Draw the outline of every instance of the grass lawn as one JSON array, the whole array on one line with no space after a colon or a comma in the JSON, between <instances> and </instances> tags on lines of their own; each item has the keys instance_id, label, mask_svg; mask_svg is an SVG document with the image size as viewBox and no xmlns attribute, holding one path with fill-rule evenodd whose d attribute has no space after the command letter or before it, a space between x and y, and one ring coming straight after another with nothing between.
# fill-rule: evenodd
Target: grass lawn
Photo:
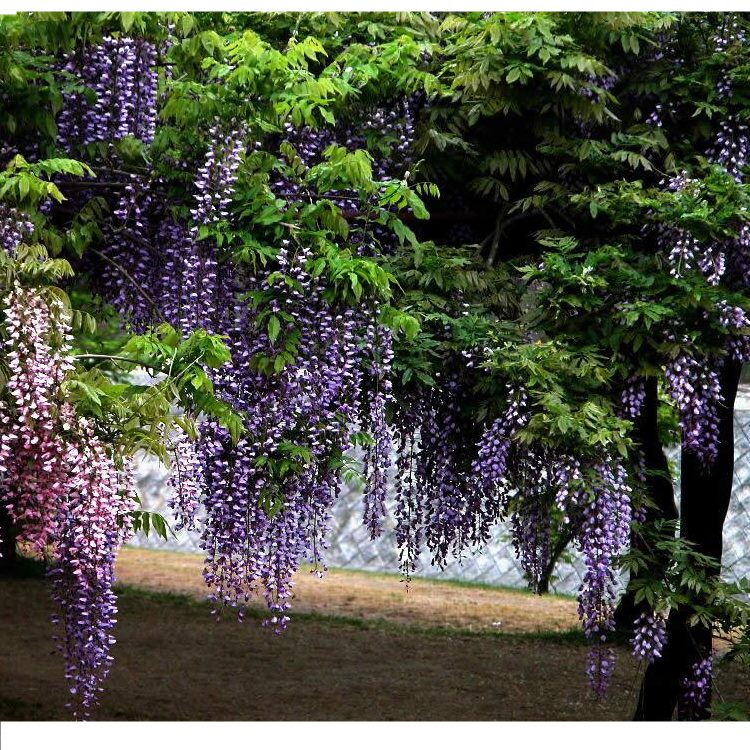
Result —
<instances>
[{"instance_id":1,"label":"grass lawn","mask_svg":"<svg viewBox=\"0 0 750 750\"><path fill-rule=\"evenodd\" d=\"M639 678L637 665L621 647L610 700L599 704L586 690L584 671L587 647L575 629L575 602L566 597L537 598L523 592L421 580L413 581L407 594L397 577L334 571L323 582L301 573L292 624L280 637L259 627L260 612L253 612L242 625L231 616L216 622L210 615L200 577L200 558L185 554L125 549L120 561L120 609L114 665L96 718L155 720L450 720L587 720L628 719L633 709ZM44 580L31 576L0 579L0 719L67 719L62 659L53 649L49 594ZM750 700L750 670L732 665L718 668L718 687L723 700Z\"/></svg>"}]
</instances>

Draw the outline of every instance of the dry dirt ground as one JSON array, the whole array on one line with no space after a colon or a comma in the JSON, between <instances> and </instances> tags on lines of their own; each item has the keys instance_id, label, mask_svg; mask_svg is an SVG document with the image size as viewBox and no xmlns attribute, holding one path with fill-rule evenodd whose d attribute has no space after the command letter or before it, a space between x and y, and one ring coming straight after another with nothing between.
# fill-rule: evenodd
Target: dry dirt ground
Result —
<instances>
[{"instance_id":1,"label":"dry dirt ground","mask_svg":"<svg viewBox=\"0 0 750 750\"><path fill-rule=\"evenodd\" d=\"M575 601L562 598L539 599L521 592L415 581L406 595L398 578L333 571L325 581L300 578L293 622L282 637L259 627L257 615L239 625L233 617L215 623L204 600L199 558L182 554L123 550L119 572L122 585L115 662L96 719L151 720L597 720L630 718L639 677L633 660L621 648L609 701L600 704L589 696L583 673L587 647L566 629L575 622ZM60 657L52 649L49 596L45 582L37 578L0 578L0 719L64 719L66 694ZM723 699L750 701L750 670L734 667L719 667L718 684Z\"/></svg>"},{"instance_id":2,"label":"dry dirt ground","mask_svg":"<svg viewBox=\"0 0 750 750\"><path fill-rule=\"evenodd\" d=\"M440 626L519 633L568 630L578 627L575 599L567 597L538 597L526 591L485 586L459 585L421 578L410 582L408 591L397 575L379 575L347 570L329 570L322 579L302 569L295 582L294 612L353 617L366 620L381 619L404 625ZM202 577L203 557L199 555L130 548L124 548L119 555L117 575L122 583L153 591L187 594L205 600L207 590Z\"/></svg>"}]
</instances>

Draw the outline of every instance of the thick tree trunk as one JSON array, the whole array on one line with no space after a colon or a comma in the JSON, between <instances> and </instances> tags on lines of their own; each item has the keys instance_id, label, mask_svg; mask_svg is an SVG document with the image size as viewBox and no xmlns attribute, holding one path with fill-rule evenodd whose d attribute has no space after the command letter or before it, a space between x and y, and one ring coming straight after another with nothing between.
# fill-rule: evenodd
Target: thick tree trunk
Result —
<instances>
[{"instance_id":1,"label":"thick tree trunk","mask_svg":"<svg viewBox=\"0 0 750 750\"><path fill-rule=\"evenodd\" d=\"M658 435L658 383L655 377L645 379L645 397L640 416L634 426L634 437L641 449L647 474L646 481L646 493L656 507L648 509L646 522L658 519L677 520L678 516L669 464ZM631 631L635 620L644 609L644 605L635 603L633 594L627 591L621 599L615 613L615 621L618 628L627 631ZM639 537L634 535L632 539L632 546L640 550L643 544ZM655 563L663 570L670 561L666 559Z\"/></svg>"},{"instance_id":2,"label":"thick tree trunk","mask_svg":"<svg viewBox=\"0 0 750 750\"><path fill-rule=\"evenodd\" d=\"M4 506L0 505L0 574L6 574L12 570L16 561L16 534L8 512Z\"/></svg>"},{"instance_id":3,"label":"thick tree trunk","mask_svg":"<svg viewBox=\"0 0 750 750\"><path fill-rule=\"evenodd\" d=\"M723 543L723 528L732 491L734 460L734 404L742 365L729 360L719 374L724 401L719 410L719 452L716 461L706 468L698 459L686 452L682 452L681 481L680 527L681 537L693 543L697 551L715 559L707 572L711 574L719 574ZM691 612L683 608L670 614L668 625L668 641L662 657L648 667L642 685L634 720L671 720L677 706L679 718L708 718L707 710L694 715L690 706L679 705L682 680L689 675L692 665L698 660L707 657L711 650L712 629L686 624Z\"/></svg>"}]
</instances>

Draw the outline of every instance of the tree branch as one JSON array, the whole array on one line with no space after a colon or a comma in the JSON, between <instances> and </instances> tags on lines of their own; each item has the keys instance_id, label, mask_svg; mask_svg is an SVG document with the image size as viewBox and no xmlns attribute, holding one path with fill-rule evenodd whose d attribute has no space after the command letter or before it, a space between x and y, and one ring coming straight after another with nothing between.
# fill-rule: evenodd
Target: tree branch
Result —
<instances>
[{"instance_id":1,"label":"tree branch","mask_svg":"<svg viewBox=\"0 0 750 750\"><path fill-rule=\"evenodd\" d=\"M90 251L105 261L109 263L123 274L135 287L143 296L151 306L161 321L165 323L170 323L163 314L158 306L153 299L122 265L110 257L95 248L90 248Z\"/></svg>"}]
</instances>

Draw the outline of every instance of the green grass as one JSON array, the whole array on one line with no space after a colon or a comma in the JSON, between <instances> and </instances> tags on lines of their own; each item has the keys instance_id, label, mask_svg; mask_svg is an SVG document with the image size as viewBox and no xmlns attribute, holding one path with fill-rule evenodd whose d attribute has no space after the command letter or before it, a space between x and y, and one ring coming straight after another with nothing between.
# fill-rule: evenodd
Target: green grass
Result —
<instances>
[{"instance_id":1,"label":"green grass","mask_svg":"<svg viewBox=\"0 0 750 750\"><path fill-rule=\"evenodd\" d=\"M441 626L428 626L398 623L382 619L365 619L350 616L295 612L291 615L294 621L304 623L329 625L335 627L350 627L365 631L394 634L439 637L489 638L508 640L541 641L547 643L581 645L587 643L581 629L573 628L563 631L542 631L531 633L507 633L502 631L473 629L463 627ZM141 589L135 586L118 584L116 589L122 603L151 604L187 609L194 613L202 613L209 617L209 603L189 595L170 592L158 592ZM267 616L267 611L257 607L247 607L245 619L259 623ZM233 610L229 609L223 617L234 618Z\"/></svg>"},{"instance_id":2,"label":"green grass","mask_svg":"<svg viewBox=\"0 0 750 750\"><path fill-rule=\"evenodd\" d=\"M476 629L455 626L431 626L397 623L379 618L365 619L350 616L295 612L292 616L294 621L330 625L336 627L351 627L366 631L423 636L485 638L542 641L548 643L581 645L587 643L581 629L573 628L562 631L542 631L530 633L508 633L500 630ZM209 603L191 595L171 592L158 592L118 583L115 587L121 601L137 604L152 604L189 609L209 615ZM46 575L44 561L20 556L11 574L12 578L29 579L44 579ZM420 577L415 579L428 585L440 583L462 588L483 589L535 596L531 591L511 587ZM347 569L330 569L343 574L366 575L375 578L400 579L398 574L380 573ZM267 611L259 607L249 607L246 611L246 619L259 622L267 616ZM234 618L233 611L228 609L222 618ZM552 597L568 599L573 597L547 594ZM139 551L156 553L160 550L143 550Z\"/></svg>"}]
</instances>

